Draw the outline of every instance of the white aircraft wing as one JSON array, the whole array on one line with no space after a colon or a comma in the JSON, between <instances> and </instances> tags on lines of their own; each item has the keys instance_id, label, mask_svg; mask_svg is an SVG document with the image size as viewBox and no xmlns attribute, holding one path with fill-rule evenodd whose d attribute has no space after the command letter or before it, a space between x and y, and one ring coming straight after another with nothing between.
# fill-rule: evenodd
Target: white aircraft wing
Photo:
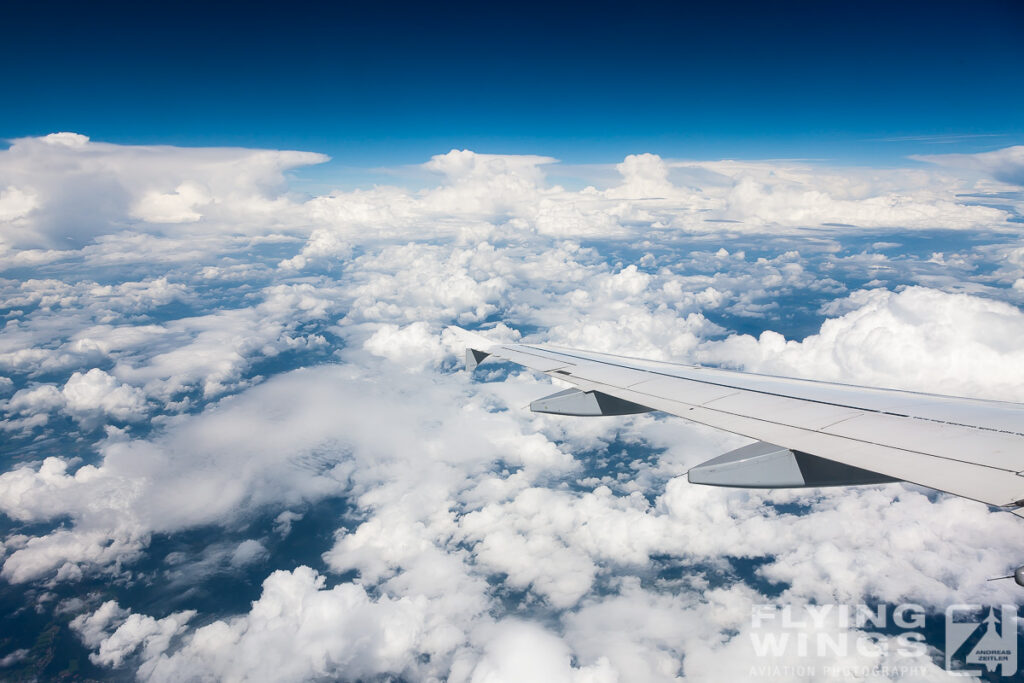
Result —
<instances>
[{"instance_id":1,"label":"white aircraft wing","mask_svg":"<svg viewBox=\"0 0 1024 683\"><path fill-rule=\"evenodd\" d=\"M480 335L453 327L467 343L467 365L471 370L487 356L511 361L576 387L533 402L532 411L570 415L618 415L656 410L755 439L759 442L723 455L691 469L688 476L693 483L727 486L768 488L857 484L903 480L1021 513L1024 498L1024 404L970 399L752 374L590 352L545 345L495 343Z\"/></svg>"}]
</instances>

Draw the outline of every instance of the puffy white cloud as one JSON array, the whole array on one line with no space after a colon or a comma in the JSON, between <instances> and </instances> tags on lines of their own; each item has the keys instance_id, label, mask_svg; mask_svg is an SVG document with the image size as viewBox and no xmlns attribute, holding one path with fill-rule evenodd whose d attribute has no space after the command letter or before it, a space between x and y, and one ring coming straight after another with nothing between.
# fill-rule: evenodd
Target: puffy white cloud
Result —
<instances>
[{"instance_id":1,"label":"puffy white cloud","mask_svg":"<svg viewBox=\"0 0 1024 683\"><path fill-rule=\"evenodd\" d=\"M146 413L145 394L137 388L124 384L118 384L115 378L96 367L85 373L74 372L61 391L65 404L63 410L76 419L84 423L96 423L105 415L121 421L133 421L141 419Z\"/></svg>"},{"instance_id":2,"label":"puffy white cloud","mask_svg":"<svg viewBox=\"0 0 1024 683\"><path fill-rule=\"evenodd\" d=\"M131 215L151 223L191 223L201 219L202 215L198 210L211 202L212 198L204 188L192 183L182 183L171 193L162 193L158 191L150 191L145 193L131 209Z\"/></svg>"},{"instance_id":3,"label":"puffy white cloud","mask_svg":"<svg viewBox=\"0 0 1024 683\"><path fill-rule=\"evenodd\" d=\"M765 183L746 175L738 179L726 199L724 217L745 222L791 226L814 226L824 224L850 224L861 227L878 227L897 226L913 228L945 228L960 229L986 227L1004 222L1007 215L1002 210L980 206L966 206L951 199L918 196L893 192L860 199L849 199L835 196L807 182L800 186L778 183Z\"/></svg>"},{"instance_id":4,"label":"puffy white cloud","mask_svg":"<svg viewBox=\"0 0 1024 683\"><path fill-rule=\"evenodd\" d=\"M844 314L824 321L819 332L800 341L786 340L782 335L768 330L756 338L745 335L705 345L697 355L704 361L722 362L756 371L875 386L1016 401L1024 401L1024 353L1015 342L1024 334L1024 314L1017 307L998 301L912 286L898 293L880 289L859 291L829 306L828 310Z\"/></svg>"},{"instance_id":5,"label":"puffy white cloud","mask_svg":"<svg viewBox=\"0 0 1024 683\"><path fill-rule=\"evenodd\" d=\"M260 542L254 539L247 539L238 545L232 553L230 560L230 564L235 567L242 567L265 559L269 554L265 546Z\"/></svg>"},{"instance_id":6,"label":"puffy white cloud","mask_svg":"<svg viewBox=\"0 0 1024 683\"><path fill-rule=\"evenodd\" d=\"M352 252L351 244L335 231L319 228L312 233L299 254L291 258L282 260L279 264L279 268L300 270L312 263L321 262L328 259L341 260L347 258Z\"/></svg>"},{"instance_id":7,"label":"puffy white cloud","mask_svg":"<svg viewBox=\"0 0 1024 683\"><path fill-rule=\"evenodd\" d=\"M130 613L130 611L120 607L116 601L108 600L92 613L84 613L72 619L72 627L85 644L91 647L97 647L106 638L108 631L112 631L118 627Z\"/></svg>"},{"instance_id":8,"label":"puffy white cloud","mask_svg":"<svg viewBox=\"0 0 1024 683\"><path fill-rule=\"evenodd\" d=\"M122 608L114 601L107 601L93 613L80 615L71 621L70 626L88 646L99 649L89 657L96 664L117 667L142 646L141 656L146 659L153 659L167 650L173 638L182 632L188 622L197 613L193 611L180 612L158 620L145 615L133 614Z\"/></svg>"},{"instance_id":9,"label":"puffy white cloud","mask_svg":"<svg viewBox=\"0 0 1024 683\"><path fill-rule=\"evenodd\" d=\"M183 631L188 621L196 614L191 610L172 615L159 620L144 615L132 614L108 637L101 642L97 654L89 656L93 663L116 667L141 646L144 658L151 659L167 650L172 638Z\"/></svg>"},{"instance_id":10,"label":"puffy white cloud","mask_svg":"<svg viewBox=\"0 0 1024 683\"><path fill-rule=\"evenodd\" d=\"M5 668L13 665L26 659L31 651L26 648L21 648L8 653L0 658L0 668Z\"/></svg>"},{"instance_id":11,"label":"puffy white cloud","mask_svg":"<svg viewBox=\"0 0 1024 683\"><path fill-rule=\"evenodd\" d=\"M531 587L557 607L570 607L591 590L597 571L596 561L604 560L618 563L642 565L647 563L652 535L659 537L663 530L651 525L647 512L647 504L642 496L613 497L608 487L599 487L591 493L580 496L569 496L545 489L527 489L509 503L489 505L466 516L460 525L469 542L475 542L474 552L478 562L497 572L506 574L510 585L521 588Z\"/></svg>"},{"instance_id":12,"label":"puffy white cloud","mask_svg":"<svg viewBox=\"0 0 1024 683\"><path fill-rule=\"evenodd\" d=\"M516 267L514 255L496 250L493 245L485 242L474 247L454 250L431 244L411 244L384 247L380 251L356 258L356 269L346 293L351 302L347 315L351 322L370 321L422 322L453 318L465 322L479 321L497 310L496 302L509 293L510 283L502 272L503 266Z\"/></svg>"},{"instance_id":13,"label":"puffy white cloud","mask_svg":"<svg viewBox=\"0 0 1024 683\"><path fill-rule=\"evenodd\" d=\"M59 529L46 535L31 537L5 559L0 577L12 584L22 584L45 577L58 582L79 582L96 567L105 568L115 574L120 564L127 564L139 559L150 539L149 534L142 534L129 523L120 524L113 520L107 519L106 527L99 530L83 529L70 530ZM29 510L11 511L9 503L5 505L5 513L15 518L25 518L44 509L48 512L67 509L67 505L57 507L51 502L43 502ZM117 514L110 509L121 505L121 501L104 501L104 511L108 518ZM124 495L116 486L107 486L103 493L112 496ZM3 482L2 487L5 496L11 492L11 482ZM77 491L70 489L67 493L74 495Z\"/></svg>"},{"instance_id":14,"label":"puffy white cloud","mask_svg":"<svg viewBox=\"0 0 1024 683\"><path fill-rule=\"evenodd\" d=\"M19 390L7 401L5 407L8 412L25 414L43 412L48 412L64 406L65 400L58 388L50 384L44 384L33 387Z\"/></svg>"},{"instance_id":15,"label":"puffy white cloud","mask_svg":"<svg viewBox=\"0 0 1024 683\"><path fill-rule=\"evenodd\" d=\"M130 225L144 228L147 223L193 223L205 218L207 231L221 225L232 231L260 231L287 219L290 203L282 194L284 186L283 172L290 168L327 161L327 157L316 153L218 148L181 148L165 146L128 146L94 142L79 134L59 133L39 138L20 138L0 153L0 187L6 188L0 200L0 239L12 246L64 246L69 239L85 244L93 236L120 230Z\"/></svg>"},{"instance_id":16,"label":"puffy white cloud","mask_svg":"<svg viewBox=\"0 0 1024 683\"><path fill-rule=\"evenodd\" d=\"M275 517L274 527L274 531L284 538L291 533L292 525L295 521L302 519L302 515L298 513L289 510L285 510Z\"/></svg>"},{"instance_id":17,"label":"puffy white cloud","mask_svg":"<svg viewBox=\"0 0 1024 683\"><path fill-rule=\"evenodd\" d=\"M37 207L38 203L37 197L16 187L8 187L0 193L0 222L11 222L25 217L33 210Z\"/></svg>"},{"instance_id":18,"label":"puffy white cloud","mask_svg":"<svg viewBox=\"0 0 1024 683\"><path fill-rule=\"evenodd\" d=\"M702 220L724 221L723 228L746 231L781 230L820 226L873 228L892 227L919 229L962 229L1004 226L1011 214L995 208L971 204L958 197L958 193L987 189L956 176L918 170L840 169L792 161L762 162L672 162L674 170L700 189L700 193L688 196L687 205L704 208L702 215L670 218L668 224L693 231Z\"/></svg>"},{"instance_id":19,"label":"puffy white cloud","mask_svg":"<svg viewBox=\"0 0 1024 683\"><path fill-rule=\"evenodd\" d=\"M636 155L629 155L616 168L622 177L622 184L608 191L608 195L613 197L636 198L663 198L677 195L680 191L669 181L669 167L660 156L648 153Z\"/></svg>"},{"instance_id":20,"label":"puffy white cloud","mask_svg":"<svg viewBox=\"0 0 1024 683\"><path fill-rule=\"evenodd\" d=\"M344 583L327 590L324 577L305 566L289 572L277 570L264 581L262 593L247 615L206 625L189 633L183 646L168 656L158 657L163 640L154 648L153 636L178 633L180 623L190 615L176 616L170 624L164 624L173 617L134 625L130 633L119 639L118 634L129 625L128 620L100 645L99 658L103 658L106 646L108 663L137 646L139 638L149 638L139 674L152 681L194 679L242 680L265 679L271 671L276 681L302 681L320 677L368 678L381 673L402 672L415 662L426 616L423 602L409 599L371 598L362 587Z\"/></svg>"},{"instance_id":21,"label":"puffy white cloud","mask_svg":"<svg viewBox=\"0 0 1024 683\"><path fill-rule=\"evenodd\" d=\"M187 289L183 283L170 283L165 276L159 278L137 282L125 282L114 285L93 285L89 287L87 297L92 300L84 303L105 305L120 311L133 312L151 309L186 297ZM89 284L81 282L79 286ZM29 287L29 293L35 288Z\"/></svg>"},{"instance_id":22,"label":"puffy white cloud","mask_svg":"<svg viewBox=\"0 0 1024 683\"><path fill-rule=\"evenodd\" d=\"M418 322L401 328L396 325L386 324L378 328L363 344L363 348L376 355L402 365L411 371L421 370L430 365L439 363L447 354L437 334L432 332L425 322Z\"/></svg>"},{"instance_id":23,"label":"puffy white cloud","mask_svg":"<svg viewBox=\"0 0 1024 683\"><path fill-rule=\"evenodd\" d=\"M451 236L474 241L496 231L496 225L509 221L513 229L523 222L533 224L547 197L560 197L564 191L559 187L546 187L541 166L556 162L553 158L524 155L496 155L478 154L468 150L453 150L446 154L434 156L422 169L444 176L439 186L416 192L396 187L377 187L371 190L339 191L310 200L306 206L314 223L340 233L344 240L394 238L418 239L429 233L432 237ZM316 240L323 243L322 234Z\"/></svg>"},{"instance_id":24,"label":"puffy white cloud","mask_svg":"<svg viewBox=\"0 0 1024 683\"><path fill-rule=\"evenodd\" d=\"M1024 146L1014 146L982 153L968 154L920 155L911 157L918 160L952 168L979 171L1001 182L1019 186L1024 184Z\"/></svg>"},{"instance_id":25,"label":"puffy white cloud","mask_svg":"<svg viewBox=\"0 0 1024 683\"><path fill-rule=\"evenodd\" d=\"M20 390L2 404L4 411L11 415L21 415L23 419L7 421L7 429L23 428L45 424L47 414L54 411L62 411L89 429L95 428L108 419L123 422L137 422L147 414L147 405L144 393L137 388L117 382L115 378L97 367L84 372L74 372L61 389L50 383Z\"/></svg>"},{"instance_id":26,"label":"puffy white cloud","mask_svg":"<svg viewBox=\"0 0 1024 683\"><path fill-rule=\"evenodd\" d=\"M534 623L524 622L512 619L501 623L491 628L484 646L484 654L470 668L466 662L459 661L453 669L451 681L469 681L473 683L502 683L516 681L549 681L553 683L612 683L619 680L618 674L610 667L607 659L601 659L593 666L573 667L570 649L562 639Z\"/></svg>"},{"instance_id":27,"label":"puffy white cloud","mask_svg":"<svg viewBox=\"0 0 1024 683\"><path fill-rule=\"evenodd\" d=\"M38 142L44 145L55 147L62 147L72 149L80 149L84 148L89 144L90 140L88 136L71 132L59 132L46 135L38 138Z\"/></svg>"},{"instance_id":28,"label":"puffy white cloud","mask_svg":"<svg viewBox=\"0 0 1024 683\"><path fill-rule=\"evenodd\" d=\"M528 155L492 155L452 149L448 154L434 156L424 167L445 176L447 184L426 193L421 199L429 212L473 216L507 212L518 213L540 196L544 177L540 166L556 162L554 158Z\"/></svg>"}]
</instances>

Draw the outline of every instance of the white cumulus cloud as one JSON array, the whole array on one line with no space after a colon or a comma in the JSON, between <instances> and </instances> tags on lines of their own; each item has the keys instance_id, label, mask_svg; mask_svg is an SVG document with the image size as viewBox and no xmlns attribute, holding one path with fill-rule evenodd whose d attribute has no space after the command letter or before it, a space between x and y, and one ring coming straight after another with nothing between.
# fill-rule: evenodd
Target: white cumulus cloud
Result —
<instances>
[{"instance_id":1,"label":"white cumulus cloud","mask_svg":"<svg viewBox=\"0 0 1024 683\"><path fill-rule=\"evenodd\" d=\"M205 218L211 231L220 226L233 230L258 231L287 219L291 202L284 196L283 172L290 168L327 161L327 157L316 153L220 148L181 148L166 146L125 146L91 141L85 136L72 133L59 133L39 138L20 138L0 153L0 187L6 188L0 198L0 237L7 245L52 247L87 242L91 237L128 228L146 229L146 223L193 223Z\"/></svg>"}]
</instances>

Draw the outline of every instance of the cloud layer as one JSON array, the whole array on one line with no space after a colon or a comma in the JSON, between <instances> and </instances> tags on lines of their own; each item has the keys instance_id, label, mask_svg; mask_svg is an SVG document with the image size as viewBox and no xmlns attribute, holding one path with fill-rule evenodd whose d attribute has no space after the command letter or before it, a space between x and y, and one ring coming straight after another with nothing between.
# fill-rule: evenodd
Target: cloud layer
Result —
<instances>
[{"instance_id":1,"label":"cloud layer","mask_svg":"<svg viewBox=\"0 0 1024 683\"><path fill-rule=\"evenodd\" d=\"M593 175L618 178L572 190L547 182L554 159L448 152L417 169L435 179L424 189L378 187L300 198L283 184L286 170L325 159L300 152L115 146L63 133L15 142L0 154L0 227L4 334L0 340L0 407L12 454L0 470L0 586L37 612L65 615L98 674L121 667L150 680L365 678L606 681L753 678L763 629L750 621L757 604L916 602L935 614L952 602L1013 600L1012 584L984 581L1020 560L1005 554L1022 532L1013 516L904 485L835 490L750 492L689 486L687 468L744 443L743 439L659 416L579 420L532 414L522 406L557 387L520 371L485 363L474 380L459 370L462 348L442 330L451 323L484 328L493 336L855 383L1023 401L1019 339L1024 330L1024 252L1014 232L1017 204L1004 196L1015 177L983 154L973 161L986 172L958 173L961 162L923 169L830 168L797 162L683 162L640 153ZM829 660L859 672L911 665L923 681L942 677L927 650L903 652L892 633L875 635L889 645ZM801 632L860 637L863 628L825 619ZM808 662L792 652L767 659L778 667ZM17 642L0 667L26 661ZM223 585L246 597L228 606Z\"/></svg>"},{"instance_id":2,"label":"cloud layer","mask_svg":"<svg viewBox=\"0 0 1024 683\"><path fill-rule=\"evenodd\" d=\"M193 149L162 146L122 146L90 141L86 136L73 133L57 133L42 137L17 139L0 156L0 236L8 245L62 248L87 243L93 236L135 227L204 222L204 230L219 228L236 230L250 222L264 225L287 221L291 204L285 196L284 171L294 167L325 162L327 157L314 153L218 148Z\"/></svg>"}]
</instances>

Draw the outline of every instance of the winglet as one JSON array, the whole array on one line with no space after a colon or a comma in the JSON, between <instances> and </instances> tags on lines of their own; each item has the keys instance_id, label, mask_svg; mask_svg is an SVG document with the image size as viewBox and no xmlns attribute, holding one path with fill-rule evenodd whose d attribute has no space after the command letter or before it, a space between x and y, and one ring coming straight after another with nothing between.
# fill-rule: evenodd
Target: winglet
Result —
<instances>
[{"instance_id":1,"label":"winglet","mask_svg":"<svg viewBox=\"0 0 1024 683\"><path fill-rule=\"evenodd\" d=\"M478 364L487 358L490 354L488 350L495 345L493 341L483 336L456 326L452 326L447 328L454 333L466 346L465 358L466 360L466 369L471 372L476 368Z\"/></svg>"},{"instance_id":2,"label":"winglet","mask_svg":"<svg viewBox=\"0 0 1024 683\"><path fill-rule=\"evenodd\" d=\"M466 370L472 373L480 363L490 355L488 353L471 348L466 348Z\"/></svg>"}]
</instances>

